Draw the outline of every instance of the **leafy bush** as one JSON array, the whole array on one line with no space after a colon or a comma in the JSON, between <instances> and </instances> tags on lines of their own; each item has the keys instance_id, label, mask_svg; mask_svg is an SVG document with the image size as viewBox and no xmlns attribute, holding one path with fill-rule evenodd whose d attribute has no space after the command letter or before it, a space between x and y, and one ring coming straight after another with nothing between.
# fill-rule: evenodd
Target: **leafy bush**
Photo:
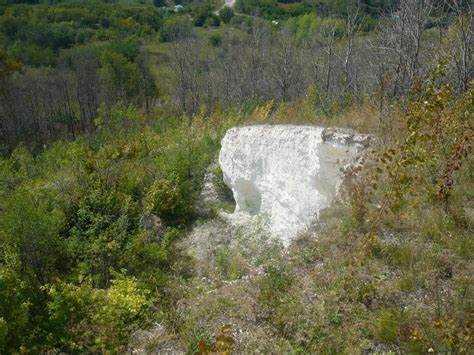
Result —
<instances>
[{"instance_id":1,"label":"leafy bush","mask_svg":"<svg viewBox=\"0 0 474 355\"><path fill-rule=\"evenodd\" d=\"M233 10L229 7L225 6L219 12L219 16L221 20L225 23L229 23L234 16L234 14Z\"/></svg>"},{"instance_id":2,"label":"leafy bush","mask_svg":"<svg viewBox=\"0 0 474 355\"><path fill-rule=\"evenodd\" d=\"M171 17L165 20L161 29L160 33L162 41L166 42L170 42L176 40L191 37L193 33L192 23L190 21L186 16L177 16L175 17Z\"/></svg>"},{"instance_id":3,"label":"leafy bush","mask_svg":"<svg viewBox=\"0 0 474 355\"><path fill-rule=\"evenodd\" d=\"M215 47L219 47L221 45L222 41L222 36L220 34L216 33L214 34L212 34L209 38L211 45Z\"/></svg>"},{"instance_id":4,"label":"leafy bush","mask_svg":"<svg viewBox=\"0 0 474 355\"><path fill-rule=\"evenodd\" d=\"M298 41L307 40L316 36L317 36L323 39L332 37L341 38L345 33L345 24L343 20L330 18L323 18L317 17L315 13L310 13L297 17L293 17L287 21L287 26Z\"/></svg>"},{"instance_id":5,"label":"leafy bush","mask_svg":"<svg viewBox=\"0 0 474 355\"><path fill-rule=\"evenodd\" d=\"M103 81L105 90L111 92L111 97L116 96L120 102L129 102L135 98L140 92L140 72L137 64L129 61L124 55L113 51L107 51L102 54L102 67L100 70L100 74Z\"/></svg>"},{"instance_id":6,"label":"leafy bush","mask_svg":"<svg viewBox=\"0 0 474 355\"><path fill-rule=\"evenodd\" d=\"M198 134L191 134L196 128L180 118L176 124L164 124L154 129L142 125L143 120L136 110L120 106L112 110L108 121L100 120L96 134L69 142L58 142L34 157L24 148L17 148L9 158L0 158L0 347L3 352L14 352L22 349L34 352L49 351L79 352L84 351L124 351L130 335L139 326L144 326L155 313L147 311L153 302L158 306L166 301L155 299L172 279L176 264L183 263L185 259L175 245L185 225L193 219L194 198L198 194L205 169L214 155L218 140L196 120L201 130ZM160 231L144 222L151 213L162 219L163 225Z\"/></svg>"},{"instance_id":7,"label":"leafy bush","mask_svg":"<svg viewBox=\"0 0 474 355\"><path fill-rule=\"evenodd\" d=\"M216 15L213 14L213 8L211 2L208 1L198 6L193 9L194 25L198 27L201 27L205 25L209 18L211 18Z\"/></svg>"},{"instance_id":8,"label":"leafy bush","mask_svg":"<svg viewBox=\"0 0 474 355\"><path fill-rule=\"evenodd\" d=\"M96 40L117 39L134 35L143 35L155 32L160 28L162 19L162 12L150 5L143 5L109 4L102 2L85 3L27 6L21 4L9 6L0 16L0 29L6 41L7 48L16 58L24 60L26 64L39 65L45 65L56 64L52 53L57 54L60 50Z\"/></svg>"},{"instance_id":9,"label":"leafy bush","mask_svg":"<svg viewBox=\"0 0 474 355\"><path fill-rule=\"evenodd\" d=\"M284 4L280 3L275 0L261 0L257 1L245 0L238 0L236 3L236 9L240 12L250 15L259 15L268 20L281 19L287 19L292 16L299 16L310 12L314 9L311 4L304 2L297 2Z\"/></svg>"},{"instance_id":10,"label":"leafy bush","mask_svg":"<svg viewBox=\"0 0 474 355\"><path fill-rule=\"evenodd\" d=\"M147 195L147 204L151 205L151 212L152 212L162 217L167 223L181 223L185 222L190 218L192 211L192 204L190 203L192 200L192 192L189 185L183 181L175 174L174 174L169 177L170 178L157 180L150 188Z\"/></svg>"},{"instance_id":11,"label":"leafy bush","mask_svg":"<svg viewBox=\"0 0 474 355\"><path fill-rule=\"evenodd\" d=\"M33 305L34 293L34 289L28 288L28 282L20 278L16 272L4 266L0 266L0 349L3 353L7 353L17 348L18 344L28 344L34 336L32 329L31 309Z\"/></svg>"},{"instance_id":12,"label":"leafy bush","mask_svg":"<svg viewBox=\"0 0 474 355\"><path fill-rule=\"evenodd\" d=\"M471 132L468 116L472 109L472 87L457 100L449 85L436 83L443 70L440 65L438 72L425 88L420 87L413 89L413 98L408 107L407 115L403 118L406 129L406 135L392 146L380 152L375 158L379 164L373 171L368 186L372 186L372 191L380 201L383 210L376 213L389 213L394 216L398 216L407 222L417 214L424 205L432 205L443 208L452 218L457 218L456 205L460 200L454 201L459 186L456 182L466 178L462 173L470 163L469 157Z\"/></svg>"},{"instance_id":13,"label":"leafy bush","mask_svg":"<svg viewBox=\"0 0 474 355\"><path fill-rule=\"evenodd\" d=\"M277 264L278 265L271 265L267 268L265 276L261 279L260 284L260 294L259 301L266 307L270 309L278 307L280 303L283 299L282 295L291 288L293 282L293 278L291 274L288 269L281 265Z\"/></svg>"},{"instance_id":14,"label":"leafy bush","mask_svg":"<svg viewBox=\"0 0 474 355\"><path fill-rule=\"evenodd\" d=\"M209 16L208 16L205 22L204 26L207 27L216 27L220 26L220 22L221 22L220 18L213 13Z\"/></svg>"},{"instance_id":15,"label":"leafy bush","mask_svg":"<svg viewBox=\"0 0 474 355\"><path fill-rule=\"evenodd\" d=\"M5 209L0 220L0 242L2 246L2 250L8 257L7 265L15 269L32 282L38 284L47 282L56 276L63 263L64 251L64 243L61 239L59 233L65 222L64 214L54 203L52 197L38 191L28 191L24 189L18 189L3 202L1 207Z\"/></svg>"},{"instance_id":16,"label":"leafy bush","mask_svg":"<svg viewBox=\"0 0 474 355\"><path fill-rule=\"evenodd\" d=\"M124 351L130 333L144 324L150 304L148 291L139 287L135 279L117 275L117 278L113 280L110 288L106 290L95 289L87 284L77 285L62 283L52 286L48 290L50 300L47 305L50 316L50 324L57 333L52 346L63 351L113 351Z\"/></svg>"}]
</instances>

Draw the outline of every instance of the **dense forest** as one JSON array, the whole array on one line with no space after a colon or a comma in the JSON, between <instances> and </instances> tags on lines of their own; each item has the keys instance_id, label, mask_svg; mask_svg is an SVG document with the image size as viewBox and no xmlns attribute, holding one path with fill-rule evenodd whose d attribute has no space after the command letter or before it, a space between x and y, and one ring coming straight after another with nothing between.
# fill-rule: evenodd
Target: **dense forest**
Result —
<instances>
[{"instance_id":1,"label":"dense forest","mask_svg":"<svg viewBox=\"0 0 474 355\"><path fill-rule=\"evenodd\" d=\"M219 1L99 1L0 1L0 353L40 353L123 352L130 349L138 331L161 325L167 330L146 344L148 352L172 342L173 350L194 353L226 352L303 353L405 352L470 353L473 347L474 165L472 146L474 135L474 9L470 0L238 0L229 8ZM325 213L316 238L305 236L284 251L277 245L251 258L246 250L217 249L215 263L202 267L188 250L186 239L193 225L214 217L219 206L204 214L197 206L204 178L219 150L221 137L230 126L255 123L290 123L348 127L378 136L378 144L368 153L365 166L347 176L342 200ZM257 320L246 324L247 340L238 343L219 319L245 319L251 312ZM242 279L255 266L266 271L242 286L223 292L222 284Z\"/></svg>"}]
</instances>

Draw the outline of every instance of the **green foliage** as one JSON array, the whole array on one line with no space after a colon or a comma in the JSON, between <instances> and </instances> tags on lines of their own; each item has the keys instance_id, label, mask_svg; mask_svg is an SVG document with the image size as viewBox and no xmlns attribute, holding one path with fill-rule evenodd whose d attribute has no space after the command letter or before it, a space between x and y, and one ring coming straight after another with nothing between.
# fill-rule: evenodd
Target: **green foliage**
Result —
<instances>
[{"instance_id":1,"label":"green foliage","mask_svg":"<svg viewBox=\"0 0 474 355\"><path fill-rule=\"evenodd\" d=\"M117 88L121 88L118 92L118 98L124 102L128 102L139 94L140 86L140 82L141 78L139 69L137 64L129 61L124 55L113 51L107 51L102 54L102 67L100 71L100 74L103 79L105 88L106 90L113 91Z\"/></svg>"},{"instance_id":2,"label":"green foliage","mask_svg":"<svg viewBox=\"0 0 474 355\"><path fill-rule=\"evenodd\" d=\"M1 265L0 267L0 352L5 353L16 348L18 344L29 342L29 337L33 335L31 331L31 317L30 310L32 306L31 299L35 297L32 291L28 286L28 282L21 279L18 273Z\"/></svg>"},{"instance_id":3,"label":"green foliage","mask_svg":"<svg viewBox=\"0 0 474 355\"><path fill-rule=\"evenodd\" d=\"M472 222L465 217L465 207L473 204L463 192L467 186L472 186L472 160L470 156L472 136L472 88L459 97L454 96L449 85L444 84L444 66L439 66L430 80L413 88L407 110L394 118L398 132L385 145L375 148L358 178L347 186L349 195L345 209L341 211L342 215L351 215L350 221L341 228L338 221L319 242L317 256L326 255L323 273L333 272L335 276L317 283L317 287L325 287L329 283L333 285L326 293L325 301L337 296L346 309L344 326L347 333L355 331L354 338L345 344L363 339L380 344L386 348L410 352L423 352L430 348L439 351L465 352L472 340L468 335L471 325L464 317L468 309L455 290L462 289L466 278L470 279L467 255L472 255L472 245L461 253L457 245L464 242L472 227ZM319 349L327 349L330 342L325 342ZM450 297L442 296L442 292L448 292ZM360 334L358 329L365 329L365 333ZM360 314L359 306L363 309L364 315Z\"/></svg>"},{"instance_id":4,"label":"green foliage","mask_svg":"<svg viewBox=\"0 0 474 355\"><path fill-rule=\"evenodd\" d=\"M16 58L32 65L52 65L56 63L55 56L60 50L87 43L103 40L118 39L138 35L142 36L159 30L163 16L161 12L154 7L145 5L139 6L115 4L101 2L91 3L74 3L51 6L47 5L28 6L22 5L11 5L0 15L0 23L1 33L5 38L8 51Z\"/></svg>"},{"instance_id":5,"label":"green foliage","mask_svg":"<svg viewBox=\"0 0 474 355\"><path fill-rule=\"evenodd\" d=\"M219 47L221 45L222 41L222 36L218 33L213 33L209 38L209 40L212 46L217 47Z\"/></svg>"},{"instance_id":6,"label":"green foliage","mask_svg":"<svg viewBox=\"0 0 474 355\"><path fill-rule=\"evenodd\" d=\"M395 1L391 0L366 0L362 1L344 0L318 0L311 2L292 0L277 1L275 0L260 0L256 1L248 0L238 0L236 4L237 11L252 15L259 15L269 20L278 19L286 19L303 15L313 12L318 14L322 18L344 18L356 12L358 6L361 15L366 15L373 20L382 14L390 11L395 5Z\"/></svg>"},{"instance_id":7,"label":"green foliage","mask_svg":"<svg viewBox=\"0 0 474 355\"><path fill-rule=\"evenodd\" d=\"M164 0L153 0L153 5L156 7L162 7L166 6L166 1Z\"/></svg>"},{"instance_id":8,"label":"green foliage","mask_svg":"<svg viewBox=\"0 0 474 355\"><path fill-rule=\"evenodd\" d=\"M216 235L212 261L208 265L211 282L200 275L193 280L197 285L190 291L186 288L183 326L179 326L180 333L192 349L210 352L223 319L242 330L243 338L236 337L240 352L314 353L392 352L409 353L441 352L468 353L472 346L472 269L473 246L472 241L473 211L472 189L473 185L472 128L473 107L472 88L458 96L449 88L441 65L432 78L421 85L415 85L403 109L395 110L390 117L391 129L377 130L379 139L366 152L364 166L347 173L341 199L320 216L317 232L300 236L280 255L273 254L263 262L265 273L252 273L249 268L235 268L237 256L245 257L250 254L250 241L241 250L232 243L221 245ZM356 125L357 110L348 114L348 122ZM269 247L260 241L260 251L269 256ZM199 272L206 273L206 262L199 259ZM293 111L284 111L280 114L286 118L289 113L305 109L299 107ZM234 277L239 278L235 283L224 282ZM278 123L278 113L271 118Z\"/></svg>"},{"instance_id":9,"label":"green foliage","mask_svg":"<svg viewBox=\"0 0 474 355\"><path fill-rule=\"evenodd\" d=\"M183 182L177 174L173 174L166 179L160 179L154 182L148 191L146 201L146 209L150 209L150 211L162 217L167 223L185 223L190 217L192 212L191 208L192 194L191 186L184 181Z\"/></svg>"},{"instance_id":10,"label":"green foliage","mask_svg":"<svg viewBox=\"0 0 474 355\"><path fill-rule=\"evenodd\" d=\"M216 15L215 15L212 3L209 1L207 1L198 6L193 9L194 25L198 27L209 26L219 26L220 22L220 18Z\"/></svg>"},{"instance_id":11,"label":"green foliage","mask_svg":"<svg viewBox=\"0 0 474 355\"><path fill-rule=\"evenodd\" d=\"M293 281L293 277L287 268L282 265L278 264L276 265L270 265L267 269L265 275L260 282L260 294L259 301L266 307L270 309L277 307L283 302L283 294L291 288Z\"/></svg>"},{"instance_id":12,"label":"green foliage","mask_svg":"<svg viewBox=\"0 0 474 355\"><path fill-rule=\"evenodd\" d=\"M234 16L234 12L232 9L232 8L225 6L219 12L219 16L222 21L227 24L228 23L229 23Z\"/></svg>"},{"instance_id":13,"label":"green foliage","mask_svg":"<svg viewBox=\"0 0 474 355\"><path fill-rule=\"evenodd\" d=\"M56 59L53 50L49 48L44 48L38 45L33 43L23 44L18 41L13 43L9 49L9 53L10 55L23 63L27 63L32 66L53 65Z\"/></svg>"},{"instance_id":14,"label":"green foliage","mask_svg":"<svg viewBox=\"0 0 474 355\"><path fill-rule=\"evenodd\" d=\"M248 266L242 256L237 253L226 246L222 246L224 247L217 249L216 254L216 264L217 270L221 279L226 280L236 280L244 276Z\"/></svg>"},{"instance_id":15,"label":"green foliage","mask_svg":"<svg viewBox=\"0 0 474 355\"><path fill-rule=\"evenodd\" d=\"M1 137L5 143L4 149L11 151L21 142L34 149L59 138L70 137L94 129L94 120L97 126L110 124L114 125L114 110L118 106L123 106L130 111L131 106L149 111L151 102L156 96L157 88L150 70L148 57L136 39L125 39L96 44L91 44L62 51L57 59L60 68L45 68L35 69L27 68L19 72L9 70L1 86L2 94L2 105L11 105L10 101L16 101L10 113L2 121ZM19 69L15 61L10 64ZM132 112L126 112L127 115L133 116ZM47 110L41 109L46 104Z\"/></svg>"},{"instance_id":16,"label":"green foliage","mask_svg":"<svg viewBox=\"0 0 474 355\"><path fill-rule=\"evenodd\" d=\"M392 0L364 0L360 1L346 0L317 0L316 7L319 13L326 15L334 15L344 17L350 14L355 12L358 6L359 6L362 11L370 16L376 17L383 13L388 11L396 5L396 1Z\"/></svg>"},{"instance_id":17,"label":"green foliage","mask_svg":"<svg viewBox=\"0 0 474 355\"><path fill-rule=\"evenodd\" d=\"M114 352L123 350L129 335L132 331L143 325L146 319L150 304L148 291L140 287L134 278L117 275L108 290L95 289L87 284L77 285L62 283L52 286L48 290L50 300L47 305L50 316L50 326L57 332L55 339L51 339L54 347L67 351L110 351Z\"/></svg>"},{"instance_id":18,"label":"green foliage","mask_svg":"<svg viewBox=\"0 0 474 355\"><path fill-rule=\"evenodd\" d=\"M0 79L3 79L9 75L21 69L22 65L17 61L10 56L2 49L0 49L0 62L2 66L0 72Z\"/></svg>"},{"instance_id":19,"label":"green foliage","mask_svg":"<svg viewBox=\"0 0 474 355\"><path fill-rule=\"evenodd\" d=\"M425 204L442 203L446 211L455 214L451 209L451 202L456 193L458 179L463 179L464 175L459 175L470 162L468 158L471 147L470 141L472 137L469 115L473 112L472 97L472 88L465 93L457 100L448 84L437 84L438 76L442 75L443 69L440 65L432 81L428 81L425 88L415 87L412 93L413 97L409 105L407 114L404 118L406 127L406 135L391 147L382 151L375 157L379 164L372 175L368 178L376 196L381 199L385 211L401 217L408 222Z\"/></svg>"},{"instance_id":20,"label":"green foliage","mask_svg":"<svg viewBox=\"0 0 474 355\"><path fill-rule=\"evenodd\" d=\"M56 275L61 264L64 248L64 243L60 238L59 233L64 223L64 213L54 205L53 198L39 189L35 191L18 189L3 202L1 207L5 209L0 220L0 241L3 251L8 257L7 265L15 269L32 282L39 283L46 282Z\"/></svg>"},{"instance_id":21,"label":"green foliage","mask_svg":"<svg viewBox=\"0 0 474 355\"><path fill-rule=\"evenodd\" d=\"M343 20L334 18L318 18L315 13L311 13L296 17L293 17L287 21L287 26L294 35L297 41L307 40L316 36L322 39L331 38L329 37L341 38L345 33L345 24Z\"/></svg>"},{"instance_id":22,"label":"green foliage","mask_svg":"<svg viewBox=\"0 0 474 355\"><path fill-rule=\"evenodd\" d=\"M221 21L219 17L213 13L209 16L208 16L205 22L204 26L207 27L216 27L220 26Z\"/></svg>"},{"instance_id":23,"label":"green foliage","mask_svg":"<svg viewBox=\"0 0 474 355\"><path fill-rule=\"evenodd\" d=\"M123 258L123 252L131 241L131 235L136 227L138 216L137 208L131 197L100 185L94 189L89 190L86 196L74 208L71 214L73 226L69 231L70 235L68 242L69 253L76 256L78 271L80 275L93 275L96 284L103 287L107 284L110 278L111 268L119 268L124 267L128 264ZM91 184L97 184L93 180Z\"/></svg>"},{"instance_id":24,"label":"green foliage","mask_svg":"<svg viewBox=\"0 0 474 355\"><path fill-rule=\"evenodd\" d=\"M445 81L442 65L432 79L414 86L401 113L386 124L392 131L378 131L384 143L367 156L367 167L346 182L346 198L324 219L317 240L301 238L281 255L278 247L268 247L261 238L248 245L239 240L236 251L228 243L215 248L210 282L199 277L188 283L190 263L176 244L194 218L194 208L205 170L215 155L227 124L235 125L240 118L227 123L221 110L211 117L155 117L141 114L150 111L147 99L155 98L156 89L142 45L142 38L159 33L164 43L194 36L192 25L207 27L227 23L252 25L252 16L236 16L226 7L216 16L211 2L197 5L189 17L155 9L165 3L92 3L60 2L55 5L7 5L0 10L0 73L1 95L17 84L21 91L30 84L34 91L23 102L39 109L29 125L13 116L12 135L0 143L0 150L11 153L0 158L0 353L114 353L125 352L131 334L156 318L171 325L193 352L231 351L234 344L230 327L222 326L222 319L237 318L236 324L252 324L243 335L257 337L257 341L238 345L241 352L330 353L388 351L466 353L472 348L472 229L473 173L472 140L473 90L457 94ZM322 0L314 2L259 0L238 0L237 11L272 19L289 19L285 24L298 42L316 37L316 41L345 37L345 17L354 9L355 2ZM394 1L358 1L367 16L361 30L374 28L380 10L386 11ZM201 303L199 316L176 311L177 299ZM79 81L85 79L95 91L73 92L74 101L59 101L63 83L68 89L89 87ZM34 155L17 143L33 141L36 133L48 136ZM216 169L214 182L221 196L232 197L222 180L222 172ZM34 101L42 93L34 88L40 82L47 97L57 85L57 98ZM214 31L209 37L211 45L218 48L227 38ZM44 108L56 105L70 109L40 116ZM277 119L271 104L261 117ZM314 124L314 95L310 109L306 108ZM206 323L218 319L219 326L209 327ZM88 120L80 120L86 109L90 111ZM51 144L58 136L70 139ZM220 287L223 280L239 280ZM207 47L219 53L228 49ZM85 96L91 105L81 106ZM247 103L254 110L256 101ZM358 125L353 118L347 124Z\"/></svg>"},{"instance_id":25,"label":"green foliage","mask_svg":"<svg viewBox=\"0 0 474 355\"><path fill-rule=\"evenodd\" d=\"M180 39L190 37L192 36L193 32L192 24L187 16L178 16L174 17L171 17L164 20L160 33L161 35L161 40L165 42L169 42Z\"/></svg>"},{"instance_id":26,"label":"green foliage","mask_svg":"<svg viewBox=\"0 0 474 355\"><path fill-rule=\"evenodd\" d=\"M237 0L236 5L236 9L240 12L251 15L259 15L268 20L281 19L287 19L293 16L299 16L310 12L313 10L313 6L307 2L293 2L285 4L279 2L275 0L261 0L257 1L249 0Z\"/></svg>"},{"instance_id":27,"label":"green foliage","mask_svg":"<svg viewBox=\"0 0 474 355\"><path fill-rule=\"evenodd\" d=\"M392 343L397 341L399 335L398 333L398 329L400 322L399 318L396 315L394 311L390 310L384 310L379 313L377 320L376 329L376 336L382 341L388 343Z\"/></svg>"},{"instance_id":28,"label":"green foliage","mask_svg":"<svg viewBox=\"0 0 474 355\"><path fill-rule=\"evenodd\" d=\"M176 124L163 124L154 129L142 125L143 120L137 111L128 107L119 106L111 111L111 115L98 120L99 130L94 136L56 144L34 157L25 148L17 148L9 158L0 159L0 312L1 349L7 353L23 349L31 351L123 351L131 333L154 315L149 309L156 296L170 281L175 264L183 259L174 243L181 236L183 227L193 219L193 207L206 168L217 147L218 137L212 138L206 129L191 135L195 128L182 119ZM163 221L162 232L145 221L152 213ZM110 125L99 124L107 118Z\"/></svg>"}]
</instances>

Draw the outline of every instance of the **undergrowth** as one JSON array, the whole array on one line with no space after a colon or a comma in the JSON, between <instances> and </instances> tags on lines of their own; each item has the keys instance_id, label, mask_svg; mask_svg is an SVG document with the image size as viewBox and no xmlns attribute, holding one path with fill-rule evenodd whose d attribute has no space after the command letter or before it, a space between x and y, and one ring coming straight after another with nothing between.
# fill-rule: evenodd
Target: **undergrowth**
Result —
<instances>
[{"instance_id":1,"label":"undergrowth","mask_svg":"<svg viewBox=\"0 0 474 355\"><path fill-rule=\"evenodd\" d=\"M468 353L473 345L472 275L474 190L472 145L473 135L473 88L458 97L442 80L442 66L430 82L414 87L407 104L396 107L382 121L369 101L336 115L317 114L311 89L304 100L287 104L264 103L247 112L217 110L212 115L198 114L194 117L146 117L131 109L118 106L111 114L112 127L102 127L99 116L97 134L54 144L35 156L20 146L9 157L0 159L0 253L0 351L125 352L132 333L158 322L166 328L166 334L155 337L147 349L158 350L162 344L172 342L174 350L205 353L220 351L301 353L406 352L439 352ZM206 170L216 156L220 140L227 128L238 124L289 123L347 127L378 135L378 142L366 153L365 164L347 173L341 200L322 214L316 232L300 236L287 250L257 238L217 230L201 247L207 251L199 260L185 249L187 229L196 219L195 206ZM220 197L230 197L216 170Z\"/></svg>"},{"instance_id":2,"label":"undergrowth","mask_svg":"<svg viewBox=\"0 0 474 355\"><path fill-rule=\"evenodd\" d=\"M315 234L306 234L294 241L288 250L263 263L264 275L241 277L230 270L236 255L227 249L218 254L219 268L223 269L223 277L240 280L233 286L218 287L208 294L185 296L186 304L181 310L186 327L175 329L196 352L207 353L216 350L221 327L226 326L232 336L231 349L238 352L317 353L388 352L419 353L469 353L473 345L472 269L473 243L473 181L474 162L472 154L473 128L473 89L459 96L440 80L444 68L440 67L429 82L413 88L408 104L393 111L388 119L386 132L378 130L378 143L367 152L364 165L347 173L341 200L322 214ZM284 121L292 109L303 124L312 120L329 126L334 120L340 123L351 117L349 113L333 119L308 115L301 103L299 110L288 105L272 108L274 104L270 102L254 111L249 120L260 123ZM379 122L375 120L354 128L375 133ZM206 340L189 338L195 329L206 333ZM371 110L368 106L352 113L357 117Z\"/></svg>"},{"instance_id":3,"label":"undergrowth","mask_svg":"<svg viewBox=\"0 0 474 355\"><path fill-rule=\"evenodd\" d=\"M103 128L101 116L96 119L97 133L71 141L56 142L39 154L33 155L25 147L17 147L8 158L0 158L0 352L84 352L125 351L132 332L167 314L166 286L176 278L186 278L186 256L175 246L195 217L195 202L200 191L205 170L215 156L226 121L221 120L221 128L197 116L192 120L169 117L150 121L134 109L118 105L110 114L109 125Z\"/></svg>"}]
</instances>

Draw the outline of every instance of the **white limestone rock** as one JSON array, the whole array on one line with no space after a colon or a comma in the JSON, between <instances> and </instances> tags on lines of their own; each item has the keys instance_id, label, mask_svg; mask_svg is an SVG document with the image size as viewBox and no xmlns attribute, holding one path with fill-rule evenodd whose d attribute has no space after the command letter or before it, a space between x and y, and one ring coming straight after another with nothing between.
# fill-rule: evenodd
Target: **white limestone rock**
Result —
<instances>
[{"instance_id":1,"label":"white limestone rock","mask_svg":"<svg viewBox=\"0 0 474 355\"><path fill-rule=\"evenodd\" d=\"M242 223L249 216L266 217L271 234L279 238L286 244L299 233L304 231L323 209L329 206L335 196L342 181L341 168L353 161L369 140L368 136L358 135L351 131L310 126L282 125L257 125L229 129L222 141L219 160L225 183L232 189L236 205L233 216Z\"/></svg>"}]
</instances>

